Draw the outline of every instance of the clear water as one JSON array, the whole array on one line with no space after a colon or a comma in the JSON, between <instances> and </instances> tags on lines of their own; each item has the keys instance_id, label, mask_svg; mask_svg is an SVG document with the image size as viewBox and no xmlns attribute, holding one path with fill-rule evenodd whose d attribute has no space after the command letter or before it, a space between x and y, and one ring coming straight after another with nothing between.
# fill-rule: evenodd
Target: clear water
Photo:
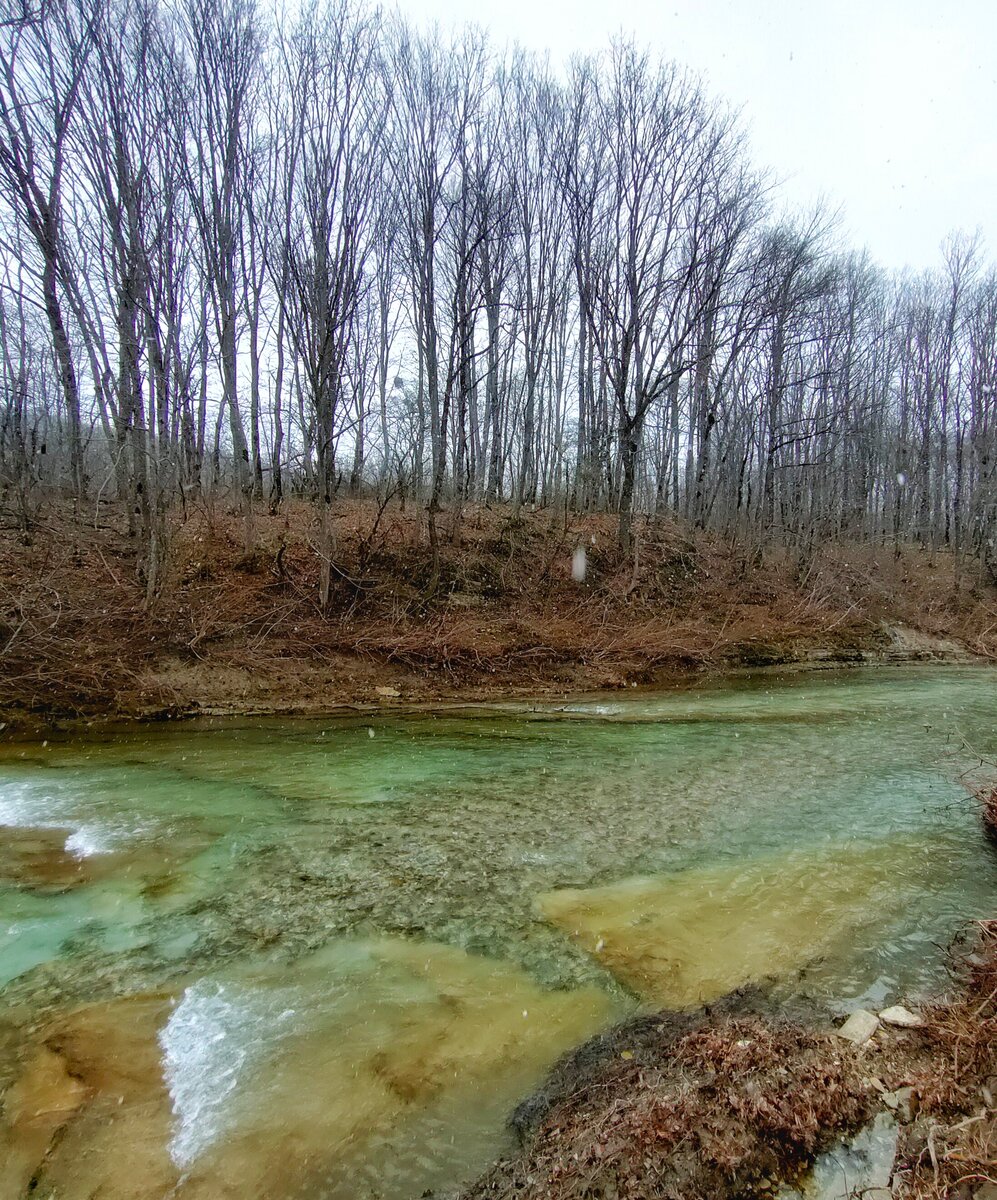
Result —
<instances>
[{"instance_id":1,"label":"clear water","mask_svg":"<svg viewBox=\"0 0 997 1200\"><path fill-rule=\"evenodd\" d=\"M0 1193L70 1196L392 1198L446 1193L505 1147L504 1118L561 1052L638 1006L693 1005L748 981L771 980L777 996L810 995L838 1010L914 996L939 984L947 942L967 919L994 911L997 858L982 838L961 777L997 751L997 672L984 668L900 668L743 679L730 686L422 714L143 727L94 738L0 748L0 1018L0 1085L12 1081L0 1143Z\"/></svg>"}]
</instances>

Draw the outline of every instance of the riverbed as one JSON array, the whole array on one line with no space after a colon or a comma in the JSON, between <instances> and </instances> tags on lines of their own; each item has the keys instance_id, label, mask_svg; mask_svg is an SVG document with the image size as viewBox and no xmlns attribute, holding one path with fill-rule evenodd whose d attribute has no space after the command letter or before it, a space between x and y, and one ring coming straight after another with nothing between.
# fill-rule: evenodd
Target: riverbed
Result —
<instances>
[{"instance_id":1,"label":"riverbed","mask_svg":"<svg viewBox=\"0 0 997 1200\"><path fill-rule=\"evenodd\" d=\"M744 677L722 685L421 712L395 710L322 719L173 722L0 748L0 1086L6 1086L0 1194L123 1197L409 1198L452 1191L508 1146L505 1118L562 1052L639 1008L692 1007L749 982L768 986L775 1002L807 1000L841 1013L934 991L945 981L945 948L968 919L993 912L997 870L965 788L982 759L997 756L997 671L983 667L903 667Z\"/></svg>"}]
</instances>

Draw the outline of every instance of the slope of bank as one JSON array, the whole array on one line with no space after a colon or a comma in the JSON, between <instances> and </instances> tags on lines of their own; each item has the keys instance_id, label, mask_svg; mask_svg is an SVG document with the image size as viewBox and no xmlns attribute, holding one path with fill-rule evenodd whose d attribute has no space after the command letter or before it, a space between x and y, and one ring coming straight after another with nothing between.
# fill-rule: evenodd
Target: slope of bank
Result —
<instances>
[{"instance_id":1,"label":"slope of bank","mask_svg":"<svg viewBox=\"0 0 997 1200\"><path fill-rule=\"evenodd\" d=\"M28 529L0 527L0 707L6 722L35 724L57 718L227 712L309 712L350 704L489 698L516 693L563 693L661 682L707 671L782 664L997 656L997 590L973 567L938 551L827 544L807 554L724 543L670 520L645 521L638 528L634 553L623 559L615 548L612 516L473 507L445 514L438 572L434 573L420 510L355 501L337 507L330 553L331 595L324 611L318 603L321 560L314 510L301 503L247 522L218 505L176 515L170 522L165 570L154 598L146 595L139 548L127 532L126 514L104 504L80 522L52 503Z\"/></svg>"},{"instance_id":2,"label":"slope of bank","mask_svg":"<svg viewBox=\"0 0 997 1200\"><path fill-rule=\"evenodd\" d=\"M518 1109L511 1122L523 1141L520 1155L501 1161L462 1194L462 1200L575 1200L578 1196L639 1200L731 1200L754 1196L790 1200L820 1200L847 1195L872 1200L992 1200L997 1191L997 922L983 922L972 950L956 960L952 995L919 1014L897 1008L852 1041L813 1015L802 1021L767 1010L762 992L737 993L710 1009L637 1018L595 1038L562 1060L541 1090ZM864 1139L876 1148L871 1163L848 1150Z\"/></svg>"}]
</instances>

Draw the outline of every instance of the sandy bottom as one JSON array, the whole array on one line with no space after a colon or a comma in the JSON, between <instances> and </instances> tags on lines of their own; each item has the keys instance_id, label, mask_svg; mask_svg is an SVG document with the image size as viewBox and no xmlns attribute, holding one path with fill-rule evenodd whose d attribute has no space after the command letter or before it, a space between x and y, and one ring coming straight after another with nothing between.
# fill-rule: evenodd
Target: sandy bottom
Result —
<instances>
[{"instance_id":1,"label":"sandy bottom","mask_svg":"<svg viewBox=\"0 0 997 1200\"><path fill-rule=\"evenodd\" d=\"M589 1036L611 1018L607 997L593 988L560 993L540 990L521 970L434 944L380 939L335 945L281 971L244 972L224 982L199 983L173 994L142 995L80 1008L47 1027L18 1082L8 1091L0 1143L0 1194L13 1200L33 1192L66 1200L161 1200L165 1195L201 1200L212 1198L411 1196L459 1174L472 1176L503 1148L502 1118L562 1052Z\"/></svg>"},{"instance_id":2,"label":"sandy bottom","mask_svg":"<svg viewBox=\"0 0 997 1200\"><path fill-rule=\"evenodd\" d=\"M891 884L895 871L909 878L920 857L916 843L900 839L874 847L792 855L703 869L691 869L662 877L633 879L601 888L556 890L538 897L541 916L564 932L649 1004L667 1008L686 1008L707 1003L742 985L793 974L885 917L898 902Z\"/></svg>"}]
</instances>

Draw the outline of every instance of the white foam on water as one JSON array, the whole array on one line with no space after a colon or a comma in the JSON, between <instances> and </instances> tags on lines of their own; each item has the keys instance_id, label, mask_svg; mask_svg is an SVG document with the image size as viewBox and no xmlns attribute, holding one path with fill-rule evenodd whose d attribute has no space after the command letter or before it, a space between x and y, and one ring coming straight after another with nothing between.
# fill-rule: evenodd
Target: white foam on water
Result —
<instances>
[{"instance_id":1,"label":"white foam on water","mask_svg":"<svg viewBox=\"0 0 997 1200\"><path fill-rule=\"evenodd\" d=\"M65 841L65 851L81 859L112 852L123 845L150 835L154 830L146 823L139 822L130 827L121 822L97 822L82 819L75 814L73 801L62 789L39 785L35 782L6 780L0 782L0 827L71 830Z\"/></svg>"},{"instance_id":2,"label":"white foam on water","mask_svg":"<svg viewBox=\"0 0 997 1200\"><path fill-rule=\"evenodd\" d=\"M618 704L584 703L560 705L558 710L565 713L601 716L615 716L623 714L626 710Z\"/></svg>"},{"instance_id":3,"label":"white foam on water","mask_svg":"<svg viewBox=\"0 0 997 1200\"><path fill-rule=\"evenodd\" d=\"M115 847L116 839L111 831L94 825L84 825L75 830L65 841L65 850L78 858L84 858L111 852Z\"/></svg>"},{"instance_id":4,"label":"white foam on water","mask_svg":"<svg viewBox=\"0 0 997 1200\"><path fill-rule=\"evenodd\" d=\"M263 990L239 988L230 984L201 981L187 988L159 1036L163 1057L163 1072L173 1106L174 1132L169 1147L174 1163L181 1169L187 1168L227 1131L233 1123L232 1102L253 1067L264 1060L278 1042L292 1030L295 1010L286 1006L287 992L266 994Z\"/></svg>"},{"instance_id":5,"label":"white foam on water","mask_svg":"<svg viewBox=\"0 0 997 1200\"><path fill-rule=\"evenodd\" d=\"M52 819L53 809L58 807L59 802L57 797L48 792L40 793L38 789L28 784L8 781L0 785L0 825L12 827L48 828L62 827L62 823Z\"/></svg>"}]
</instances>

